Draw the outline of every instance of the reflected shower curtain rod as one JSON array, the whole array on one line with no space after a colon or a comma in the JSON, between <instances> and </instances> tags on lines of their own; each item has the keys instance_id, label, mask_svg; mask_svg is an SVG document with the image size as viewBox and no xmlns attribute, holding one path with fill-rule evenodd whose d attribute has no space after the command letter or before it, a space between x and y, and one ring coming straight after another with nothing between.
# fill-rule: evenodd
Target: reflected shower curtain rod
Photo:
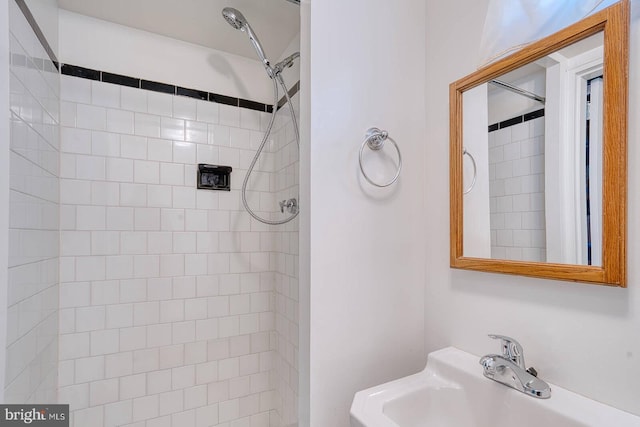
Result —
<instances>
[{"instance_id":1,"label":"reflected shower curtain rod","mask_svg":"<svg viewBox=\"0 0 640 427\"><path fill-rule=\"evenodd\" d=\"M510 84L499 80L492 80L488 82L494 85L505 89L515 93L545 104L546 98L540 96L533 93Z\"/></svg>"}]
</instances>

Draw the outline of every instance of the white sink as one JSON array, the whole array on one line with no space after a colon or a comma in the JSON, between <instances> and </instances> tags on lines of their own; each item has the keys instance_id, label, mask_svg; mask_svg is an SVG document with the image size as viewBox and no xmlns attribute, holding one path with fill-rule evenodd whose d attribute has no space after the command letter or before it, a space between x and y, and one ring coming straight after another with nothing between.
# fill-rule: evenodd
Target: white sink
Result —
<instances>
[{"instance_id":1,"label":"white sink","mask_svg":"<svg viewBox=\"0 0 640 427\"><path fill-rule=\"evenodd\" d=\"M529 396L484 377L477 356L449 347L429 354L426 367L422 372L356 393L351 408L351 427L575 427L640 427L640 418L576 394L551 384L551 399L539 399Z\"/></svg>"}]
</instances>

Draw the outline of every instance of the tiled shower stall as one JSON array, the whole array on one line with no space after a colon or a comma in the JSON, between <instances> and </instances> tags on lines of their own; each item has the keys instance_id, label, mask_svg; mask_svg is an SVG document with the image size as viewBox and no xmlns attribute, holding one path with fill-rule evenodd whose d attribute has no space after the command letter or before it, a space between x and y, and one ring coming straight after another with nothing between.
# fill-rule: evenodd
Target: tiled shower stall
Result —
<instances>
[{"instance_id":1,"label":"tiled shower stall","mask_svg":"<svg viewBox=\"0 0 640 427\"><path fill-rule=\"evenodd\" d=\"M263 137L271 114L252 102L230 105L201 99L197 90L185 96L132 87L124 75L112 82L99 81L108 73L82 74L76 66L60 77L16 3L10 0L12 45L11 168L11 239L8 354L5 394L7 401L70 403L73 426L192 426L257 427L294 425L297 421L298 293L298 232L297 219L283 226L267 226L253 219L242 206L240 188L247 169ZM288 108L283 107L248 187L248 202L261 216L280 218L278 201L298 195L298 152ZM231 166L231 191L196 190L197 163Z\"/></svg>"}]
</instances>

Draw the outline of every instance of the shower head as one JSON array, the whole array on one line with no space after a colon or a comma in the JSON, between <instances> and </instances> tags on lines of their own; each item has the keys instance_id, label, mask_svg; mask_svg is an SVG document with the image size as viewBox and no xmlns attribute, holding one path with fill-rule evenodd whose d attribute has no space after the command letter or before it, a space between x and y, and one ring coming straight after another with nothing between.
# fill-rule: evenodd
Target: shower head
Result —
<instances>
[{"instance_id":1,"label":"shower head","mask_svg":"<svg viewBox=\"0 0 640 427\"><path fill-rule=\"evenodd\" d=\"M242 13L236 9L228 7L223 9L222 14L223 16L230 25L236 29L244 30L243 26L244 27L248 26L248 22Z\"/></svg>"},{"instance_id":2,"label":"shower head","mask_svg":"<svg viewBox=\"0 0 640 427\"><path fill-rule=\"evenodd\" d=\"M259 40L246 19L242 13L236 9L229 7L225 7L222 12L222 14L226 21L234 28L246 32L250 40L256 51L259 58L265 67L270 77L272 77L273 71L266 56Z\"/></svg>"}]
</instances>

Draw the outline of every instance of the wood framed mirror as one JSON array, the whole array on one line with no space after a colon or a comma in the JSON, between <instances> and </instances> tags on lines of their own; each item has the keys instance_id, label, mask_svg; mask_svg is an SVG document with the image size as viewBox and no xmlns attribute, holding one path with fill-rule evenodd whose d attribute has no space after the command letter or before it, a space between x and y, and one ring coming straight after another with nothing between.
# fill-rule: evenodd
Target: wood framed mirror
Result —
<instances>
[{"instance_id":1,"label":"wood framed mirror","mask_svg":"<svg viewBox=\"0 0 640 427\"><path fill-rule=\"evenodd\" d=\"M629 0L623 0L556 33L529 45L514 54L482 68L450 85L450 265L454 268L626 287L627 125L629 18Z\"/></svg>"}]
</instances>

